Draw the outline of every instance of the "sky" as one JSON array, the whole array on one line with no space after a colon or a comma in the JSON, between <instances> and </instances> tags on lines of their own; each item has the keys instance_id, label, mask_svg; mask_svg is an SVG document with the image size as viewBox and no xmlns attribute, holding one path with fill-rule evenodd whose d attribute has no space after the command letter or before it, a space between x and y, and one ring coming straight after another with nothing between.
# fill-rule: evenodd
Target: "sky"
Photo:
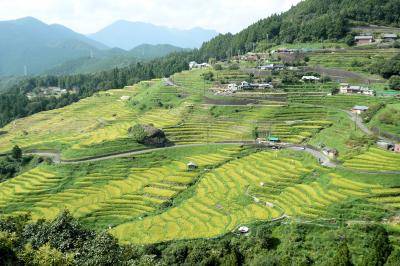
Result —
<instances>
[{"instance_id":1,"label":"sky","mask_svg":"<svg viewBox=\"0 0 400 266\"><path fill-rule=\"evenodd\" d=\"M31 16L50 24L56 23L61 24L81 33L87 34L95 32L117 20L138 21L182 29L197 27L216 30L221 33L231 32L235 33L255 22L274 13L279 13L287 10L302 0L186 0L36 0L32 1L20 0L0 0L0 20L8 20Z\"/></svg>"}]
</instances>

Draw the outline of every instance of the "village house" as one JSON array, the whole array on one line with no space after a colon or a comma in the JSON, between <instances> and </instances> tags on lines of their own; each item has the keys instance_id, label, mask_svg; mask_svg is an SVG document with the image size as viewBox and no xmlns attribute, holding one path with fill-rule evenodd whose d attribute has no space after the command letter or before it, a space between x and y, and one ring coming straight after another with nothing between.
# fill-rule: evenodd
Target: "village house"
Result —
<instances>
[{"instance_id":1,"label":"village house","mask_svg":"<svg viewBox=\"0 0 400 266\"><path fill-rule=\"evenodd\" d=\"M291 51L289 49L285 48L281 48L279 50L278 48L275 52L277 53L284 54L289 54Z\"/></svg>"},{"instance_id":2,"label":"village house","mask_svg":"<svg viewBox=\"0 0 400 266\"><path fill-rule=\"evenodd\" d=\"M307 81L309 82L313 81L315 82L320 81L320 78L319 77L311 76L303 76L301 80L303 81Z\"/></svg>"},{"instance_id":3,"label":"village house","mask_svg":"<svg viewBox=\"0 0 400 266\"><path fill-rule=\"evenodd\" d=\"M354 39L356 44L359 45L363 45L370 44L374 42L374 40L373 36L356 36Z\"/></svg>"},{"instance_id":4,"label":"village house","mask_svg":"<svg viewBox=\"0 0 400 266\"><path fill-rule=\"evenodd\" d=\"M394 148L394 152L399 153L400 153L400 142L399 144L395 144Z\"/></svg>"},{"instance_id":5,"label":"village house","mask_svg":"<svg viewBox=\"0 0 400 266\"><path fill-rule=\"evenodd\" d=\"M190 170L194 170L198 168L198 165L191 161L187 164L187 169Z\"/></svg>"},{"instance_id":6,"label":"village house","mask_svg":"<svg viewBox=\"0 0 400 266\"><path fill-rule=\"evenodd\" d=\"M120 100L121 99L123 101L128 101L130 98L130 96L121 96Z\"/></svg>"},{"instance_id":7,"label":"village house","mask_svg":"<svg viewBox=\"0 0 400 266\"><path fill-rule=\"evenodd\" d=\"M339 151L337 149L333 149L325 148L327 149L323 149L323 153L329 157L331 159L336 159L339 155Z\"/></svg>"},{"instance_id":8,"label":"village house","mask_svg":"<svg viewBox=\"0 0 400 266\"><path fill-rule=\"evenodd\" d=\"M259 60L259 58L257 54L253 53L248 53L248 54L240 56L240 60L249 61L250 61L254 62Z\"/></svg>"},{"instance_id":9,"label":"village house","mask_svg":"<svg viewBox=\"0 0 400 266\"><path fill-rule=\"evenodd\" d=\"M259 66L258 69L262 70L279 71L283 70L285 69L285 65L281 64L269 64L267 65Z\"/></svg>"},{"instance_id":10,"label":"village house","mask_svg":"<svg viewBox=\"0 0 400 266\"><path fill-rule=\"evenodd\" d=\"M381 140L377 142L377 146L382 149L387 150L393 150L395 149L395 145L391 143L386 141Z\"/></svg>"},{"instance_id":11,"label":"village house","mask_svg":"<svg viewBox=\"0 0 400 266\"><path fill-rule=\"evenodd\" d=\"M352 111L352 113L360 115L361 113L365 112L370 108L366 106L354 106L351 111Z\"/></svg>"},{"instance_id":12,"label":"village house","mask_svg":"<svg viewBox=\"0 0 400 266\"><path fill-rule=\"evenodd\" d=\"M249 228L245 226L240 226L238 229L239 232L243 234L245 234L249 232Z\"/></svg>"},{"instance_id":13,"label":"village house","mask_svg":"<svg viewBox=\"0 0 400 266\"><path fill-rule=\"evenodd\" d=\"M193 61L189 63L189 68L192 69L199 69L206 68L210 66L208 63L204 63L198 64L197 62Z\"/></svg>"},{"instance_id":14,"label":"village house","mask_svg":"<svg viewBox=\"0 0 400 266\"><path fill-rule=\"evenodd\" d=\"M233 83L228 85L228 90L232 92L235 92L239 90L239 88L237 84Z\"/></svg>"},{"instance_id":15,"label":"village house","mask_svg":"<svg viewBox=\"0 0 400 266\"><path fill-rule=\"evenodd\" d=\"M373 96L375 95L375 91L371 89L365 87L357 86L350 86L352 85L345 83L341 83L340 86L339 93L342 94L360 94L369 96Z\"/></svg>"},{"instance_id":16,"label":"village house","mask_svg":"<svg viewBox=\"0 0 400 266\"><path fill-rule=\"evenodd\" d=\"M274 88L272 84L268 83L250 83L246 81L242 81L238 88L241 90L245 90L260 89L270 89Z\"/></svg>"},{"instance_id":17,"label":"village house","mask_svg":"<svg viewBox=\"0 0 400 266\"><path fill-rule=\"evenodd\" d=\"M395 34L385 34L381 36L383 37L382 38L384 42L392 42L397 40L398 38L399 37Z\"/></svg>"}]
</instances>

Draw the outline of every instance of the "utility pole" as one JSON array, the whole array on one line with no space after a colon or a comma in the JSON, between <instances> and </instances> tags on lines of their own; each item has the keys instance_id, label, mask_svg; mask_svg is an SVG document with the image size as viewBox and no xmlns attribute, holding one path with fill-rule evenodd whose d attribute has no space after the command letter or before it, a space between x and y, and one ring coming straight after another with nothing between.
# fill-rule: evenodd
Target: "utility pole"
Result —
<instances>
[{"instance_id":1,"label":"utility pole","mask_svg":"<svg viewBox=\"0 0 400 266\"><path fill-rule=\"evenodd\" d=\"M206 81L207 80L203 79L203 95L205 98L206 90Z\"/></svg>"},{"instance_id":2,"label":"utility pole","mask_svg":"<svg viewBox=\"0 0 400 266\"><path fill-rule=\"evenodd\" d=\"M210 125L208 122L207 127L207 144L209 144L209 135Z\"/></svg>"},{"instance_id":3,"label":"utility pole","mask_svg":"<svg viewBox=\"0 0 400 266\"><path fill-rule=\"evenodd\" d=\"M355 117L354 125L355 127L355 131L357 131L357 128L358 114L356 110Z\"/></svg>"}]
</instances>

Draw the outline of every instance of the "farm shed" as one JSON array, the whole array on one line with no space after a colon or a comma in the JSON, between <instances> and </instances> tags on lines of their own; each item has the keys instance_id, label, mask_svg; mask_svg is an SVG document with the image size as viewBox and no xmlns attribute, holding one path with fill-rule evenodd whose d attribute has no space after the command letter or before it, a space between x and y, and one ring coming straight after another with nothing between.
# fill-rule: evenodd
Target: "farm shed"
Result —
<instances>
[{"instance_id":1,"label":"farm shed","mask_svg":"<svg viewBox=\"0 0 400 266\"><path fill-rule=\"evenodd\" d=\"M357 45L364 45L373 43L374 39L373 36L356 36L354 39Z\"/></svg>"},{"instance_id":2,"label":"farm shed","mask_svg":"<svg viewBox=\"0 0 400 266\"><path fill-rule=\"evenodd\" d=\"M192 69L196 69L196 68L200 69L205 68L211 66L207 63L200 63L200 64L194 61L193 61L189 63L189 68Z\"/></svg>"},{"instance_id":3,"label":"farm shed","mask_svg":"<svg viewBox=\"0 0 400 266\"><path fill-rule=\"evenodd\" d=\"M191 161L191 163L190 161L187 165L187 169L190 170L194 170L198 168L198 165Z\"/></svg>"},{"instance_id":4,"label":"farm shed","mask_svg":"<svg viewBox=\"0 0 400 266\"><path fill-rule=\"evenodd\" d=\"M130 99L130 96L121 96L121 98L119 98L123 101L126 101Z\"/></svg>"},{"instance_id":5,"label":"farm shed","mask_svg":"<svg viewBox=\"0 0 400 266\"><path fill-rule=\"evenodd\" d=\"M276 143L280 142L280 139L277 137L270 137L267 139L271 142L275 142Z\"/></svg>"},{"instance_id":6,"label":"farm shed","mask_svg":"<svg viewBox=\"0 0 400 266\"><path fill-rule=\"evenodd\" d=\"M303 76L301 80L304 81L320 81L320 78L313 76Z\"/></svg>"},{"instance_id":7,"label":"farm shed","mask_svg":"<svg viewBox=\"0 0 400 266\"><path fill-rule=\"evenodd\" d=\"M382 37L384 41L389 42L394 41L399 38L398 37L396 34L395 34L384 34Z\"/></svg>"},{"instance_id":8,"label":"farm shed","mask_svg":"<svg viewBox=\"0 0 400 266\"><path fill-rule=\"evenodd\" d=\"M400 153L400 144L395 144L394 147L394 152L399 153Z\"/></svg>"},{"instance_id":9,"label":"farm shed","mask_svg":"<svg viewBox=\"0 0 400 266\"><path fill-rule=\"evenodd\" d=\"M354 106L351 111L353 112L351 113L360 114L367 111L370 108L366 106Z\"/></svg>"},{"instance_id":10,"label":"farm shed","mask_svg":"<svg viewBox=\"0 0 400 266\"><path fill-rule=\"evenodd\" d=\"M384 141L378 141L377 144L378 147L386 150L390 150L394 148L394 145L391 143Z\"/></svg>"},{"instance_id":11,"label":"farm shed","mask_svg":"<svg viewBox=\"0 0 400 266\"><path fill-rule=\"evenodd\" d=\"M324 148L323 153L326 155L330 158L333 159L337 158L339 155L339 151L336 149L325 149Z\"/></svg>"},{"instance_id":12,"label":"farm shed","mask_svg":"<svg viewBox=\"0 0 400 266\"><path fill-rule=\"evenodd\" d=\"M239 227L238 231L243 234L245 234L249 232L249 228L245 226L240 226L242 227Z\"/></svg>"}]
</instances>

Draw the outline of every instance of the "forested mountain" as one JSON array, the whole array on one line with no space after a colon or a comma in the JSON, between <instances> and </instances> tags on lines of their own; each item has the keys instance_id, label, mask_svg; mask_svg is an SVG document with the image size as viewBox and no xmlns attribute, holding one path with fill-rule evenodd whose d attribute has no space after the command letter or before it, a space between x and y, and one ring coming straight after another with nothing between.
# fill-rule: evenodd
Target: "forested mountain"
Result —
<instances>
[{"instance_id":1,"label":"forested mountain","mask_svg":"<svg viewBox=\"0 0 400 266\"><path fill-rule=\"evenodd\" d=\"M169 55L170 54L176 52L184 51L185 49L169 45L141 45L129 51L126 51L122 49L116 48L105 50L99 50L91 53L91 56L87 56L72 60L70 60L47 71L46 74L55 75L82 74L93 73L109 70L116 68L123 68L138 62L144 62Z\"/></svg>"},{"instance_id":2,"label":"forested mountain","mask_svg":"<svg viewBox=\"0 0 400 266\"><path fill-rule=\"evenodd\" d=\"M143 44L136 47L129 51L129 55L130 54L136 58L143 59L145 60L159 58L175 52L180 52L189 49L186 49L171 45L167 44L161 44L153 45L147 44Z\"/></svg>"},{"instance_id":3,"label":"forested mountain","mask_svg":"<svg viewBox=\"0 0 400 266\"><path fill-rule=\"evenodd\" d=\"M215 31L198 28L187 30L183 30L154 25L152 24L140 22L132 22L123 20L119 20L96 33L88 35L91 38L112 47L116 47L129 50L139 45L146 44L168 44L180 47L189 48L197 48L201 46L203 42L209 40L219 34Z\"/></svg>"},{"instance_id":4,"label":"forested mountain","mask_svg":"<svg viewBox=\"0 0 400 266\"><path fill-rule=\"evenodd\" d=\"M33 18L30 17L11 21L4 21L0 22L0 76L11 75L23 75L25 71L25 65L27 74L38 74L65 61L90 55L90 51L97 51L108 48L106 46L90 39L83 35L76 33L71 30L60 25L48 25Z\"/></svg>"},{"instance_id":5,"label":"forested mountain","mask_svg":"<svg viewBox=\"0 0 400 266\"><path fill-rule=\"evenodd\" d=\"M262 42L266 45L272 42L278 43L282 42L286 43L344 39L349 34L350 26L355 25L364 25L373 24L400 27L400 0L307 0L300 3L284 13L261 20L235 35L230 34L220 35L203 45L201 49L203 55L219 58L223 58L232 54L242 53L253 49L253 44Z\"/></svg>"}]
</instances>

